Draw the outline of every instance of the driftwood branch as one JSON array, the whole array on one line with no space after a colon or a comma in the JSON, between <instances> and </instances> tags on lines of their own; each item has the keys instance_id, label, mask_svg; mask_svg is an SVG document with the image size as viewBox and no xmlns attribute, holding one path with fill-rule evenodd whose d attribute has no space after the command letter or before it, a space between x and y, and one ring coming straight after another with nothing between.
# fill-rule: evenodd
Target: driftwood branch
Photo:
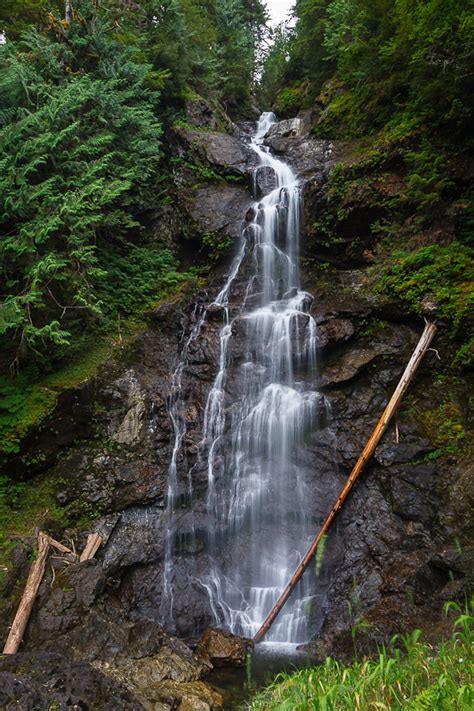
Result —
<instances>
[{"instance_id":1,"label":"driftwood branch","mask_svg":"<svg viewBox=\"0 0 474 711\"><path fill-rule=\"evenodd\" d=\"M54 548L65 555L63 559L69 562L81 562L93 558L102 542L102 537L98 534L89 534L86 545L80 557L75 552L39 530L37 534L38 546L38 556L32 563L22 597L3 650L3 654L15 654L19 648L41 583L45 572L46 563L50 547ZM53 567L53 583L55 574Z\"/></svg>"},{"instance_id":2,"label":"driftwood branch","mask_svg":"<svg viewBox=\"0 0 474 711\"><path fill-rule=\"evenodd\" d=\"M294 573L292 577L276 602L262 625L252 640L256 643L260 641L269 629L290 596L304 572L312 561L320 541L327 533L331 526L333 521L343 505L354 485L360 476L367 462L371 457L387 427L397 410L403 397L432 341L437 330L435 324L426 322L426 326L413 354L390 400L340 494L323 524Z\"/></svg>"}]
</instances>

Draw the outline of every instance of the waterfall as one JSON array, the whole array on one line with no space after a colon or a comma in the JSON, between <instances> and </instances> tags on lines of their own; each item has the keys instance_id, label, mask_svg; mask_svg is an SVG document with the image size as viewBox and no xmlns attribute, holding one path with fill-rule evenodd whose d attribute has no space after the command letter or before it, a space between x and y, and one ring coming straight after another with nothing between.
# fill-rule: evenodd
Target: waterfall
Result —
<instances>
[{"instance_id":1,"label":"waterfall","mask_svg":"<svg viewBox=\"0 0 474 711\"><path fill-rule=\"evenodd\" d=\"M308 502L313 495L302 461L306 439L314 432L325 405L322 397L310 387L316 364L316 325L309 313L312 297L300 289L298 271L301 201L300 183L288 165L271 155L262 140L276 118L271 112L262 114L250 144L260 160L253 180L255 197L259 189L259 171L264 171L267 182L266 194L253 204L253 220L242 230L242 241L226 282L214 303L222 307L223 321L220 331L219 367L206 402L202 436L196 460L208 473L205 505L208 572L197 581L207 591L214 622L246 637L254 635L303 555L315 531ZM173 394L170 411L175 437L170 469L167 514L169 525L165 554L163 599L167 615L172 617L171 551L172 523L178 487L176 461L185 432L180 401L181 376L185 366L189 343L198 337L207 313L203 313L192 331L173 379ZM305 578L268 634L268 641L276 643L306 642L312 582ZM245 296L238 308L229 309L229 294L243 262L248 257L253 265L244 291ZM228 380L232 371L234 386L229 393ZM192 490L192 472L188 483Z\"/></svg>"}]
</instances>

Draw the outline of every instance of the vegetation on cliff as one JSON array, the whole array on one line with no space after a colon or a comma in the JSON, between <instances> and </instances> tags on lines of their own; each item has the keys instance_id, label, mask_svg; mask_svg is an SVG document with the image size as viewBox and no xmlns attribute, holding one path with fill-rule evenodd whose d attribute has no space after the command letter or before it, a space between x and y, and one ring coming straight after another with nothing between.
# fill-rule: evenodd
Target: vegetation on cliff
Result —
<instances>
[{"instance_id":1,"label":"vegetation on cliff","mask_svg":"<svg viewBox=\"0 0 474 711\"><path fill-rule=\"evenodd\" d=\"M152 213L172 200L170 172L173 168L164 137L169 127L182 119L186 101L204 99L244 110L250 104L258 43L266 12L260 0L211 0L201 5L185 0L126 2L115 0L78 0L70 6L61 0L7 0L0 9L0 119L1 172L0 177L0 393L3 397L0 414L1 451L14 451L30 424L37 422L57 402L48 382L74 362L76 369L90 374L90 351L109 353L103 341L119 338L127 331L126 321L196 273L179 267L176 245L157 240L152 228Z\"/></svg>"},{"instance_id":2,"label":"vegetation on cliff","mask_svg":"<svg viewBox=\"0 0 474 711\"><path fill-rule=\"evenodd\" d=\"M176 261L172 254L150 240L146 233L148 211L168 199L162 141L163 132L180 111L186 97L200 92L230 104L249 103L260 27L265 18L262 3L233 0L196 5L188 0L134 3L78 1L66 17L62 2L18 0L1 5L0 26L7 40L0 48L1 82L0 145L2 153L0 226L2 290L0 308L0 344L4 358L1 363L17 371L27 362L63 357L84 330L89 332L131 312L141 300L175 278Z\"/></svg>"},{"instance_id":3,"label":"vegetation on cliff","mask_svg":"<svg viewBox=\"0 0 474 711\"><path fill-rule=\"evenodd\" d=\"M423 313L429 301L438 315L450 324L452 338L458 339L457 365L465 367L473 363L473 343L468 337L474 278L473 261L474 204L472 151L474 146L472 122L474 87L474 3L470 0L411 2L404 0L296 0L294 26L278 28L275 42L266 57L261 90L264 101L273 102L276 109L288 117L303 109L312 109L314 135L344 142L350 155L329 177L329 203L319 216L314 235L333 244L347 207L354 200L378 213L371 223L367 243L369 258L376 244L377 258L372 275L376 291L401 301L408 312ZM354 243L361 237L354 231Z\"/></svg>"}]
</instances>

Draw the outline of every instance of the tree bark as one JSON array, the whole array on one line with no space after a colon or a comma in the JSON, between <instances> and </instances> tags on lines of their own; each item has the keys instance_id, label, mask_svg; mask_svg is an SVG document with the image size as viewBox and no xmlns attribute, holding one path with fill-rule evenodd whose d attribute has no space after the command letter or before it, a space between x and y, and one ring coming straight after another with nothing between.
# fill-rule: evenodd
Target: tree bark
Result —
<instances>
[{"instance_id":1,"label":"tree bark","mask_svg":"<svg viewBox=\"0 0 474 711\"><path fill-rule=\"evenodd\" d=\"M293 575L253 639L255 643L259 642L269 629L290 596L304 572L311 562L321 540L325 536L356 482L360 476L367 462L371 457L397 409L423 358L437 330L435 324L426 322L426 326L413 354L390 400L351 473L345 485L322 526Z\"/></svg>"},{"instance_id":2,"label":"tree bark","mask_svg":"<svg viewBox=\"0 0 474 711\"><path fill-rule=\"evenodd\" d=\"M72 20L73 12L72 4L72 0L65 0L65 20L68 24L70 26Z\"/></svg>"}]
</instances>

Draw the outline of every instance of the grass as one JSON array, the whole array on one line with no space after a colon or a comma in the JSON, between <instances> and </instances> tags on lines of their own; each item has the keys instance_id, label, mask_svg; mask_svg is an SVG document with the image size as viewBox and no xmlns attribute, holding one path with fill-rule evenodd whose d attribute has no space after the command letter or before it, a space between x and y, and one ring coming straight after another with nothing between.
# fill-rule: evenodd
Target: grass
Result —
<instances>
[{"instance_id":1,"label":"grass","mask_svg":"<svg viewBox=\"0 0 474 711\"><path fill-rule=\"evenodd\" d=\"M250 711L362 711L376 710L385 711L471 711L474 705L473 670L474 666L473 643L473 600L463 608L457 603L446 603L445 614L455 614L451 637L436 648L421 639L421 630L416 630L410 635L397 635L391 641L389 646L380 648L378 658L356 661L346 667L330 657L320 666L301 670L291 675L280 674L270 686L254 698L249 707Z\"/></svg>"}]
</instances>

